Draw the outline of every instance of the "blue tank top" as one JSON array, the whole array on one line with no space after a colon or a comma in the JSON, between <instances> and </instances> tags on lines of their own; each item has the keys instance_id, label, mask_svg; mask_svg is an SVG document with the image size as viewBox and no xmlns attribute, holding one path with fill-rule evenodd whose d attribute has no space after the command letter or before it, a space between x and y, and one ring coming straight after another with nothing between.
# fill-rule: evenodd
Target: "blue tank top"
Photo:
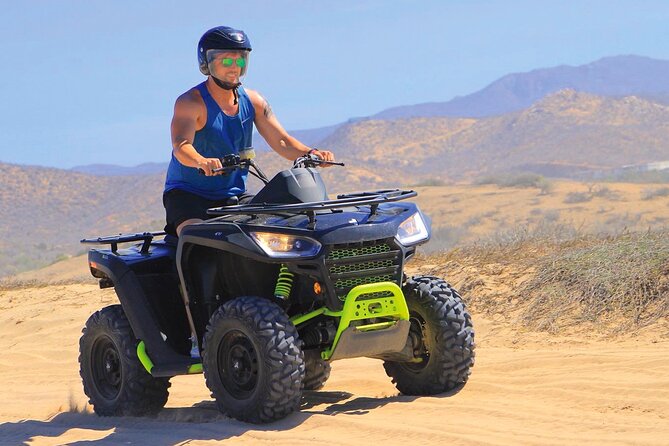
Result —
<instances>
[{"instance_id":1,"label":"blue tank top","mask_svg":"<svg viewBox=\"0 0 669 446\"><path fill-rule=\"evenodd\" d=\"M252 134L255 111L250 99L242 87L238 88L238 100L239 110L235 116L227 116L211 96L204 82L196 86L201 95L206 106L207 114L207 121L204 127L195 133L193 145L199 154L206 158L222 158L228 154L237 154L242 149L252 147ZM246 189L247 169L238 169L227 175L220 175L208 177L199 173L196 168L183 166L173 154L167 172L164 192L176 189L187 191L211 200L222 199L243 193Z\"/></svg>"}]
</instances>

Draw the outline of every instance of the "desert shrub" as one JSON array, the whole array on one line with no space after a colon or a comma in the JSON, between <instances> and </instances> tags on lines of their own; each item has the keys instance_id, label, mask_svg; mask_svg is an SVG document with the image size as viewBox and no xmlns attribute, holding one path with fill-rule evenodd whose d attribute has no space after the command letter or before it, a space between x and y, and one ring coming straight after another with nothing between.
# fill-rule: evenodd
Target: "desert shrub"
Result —
<instances>
[{"instance_id":1,"label":"desert shrub","mask_svg":"<svg viewBox=\"0 0 669 446\"><path fill-rule=\"evenodd\" d=\"M461 243L468 235L468 230L462 226L441 226L436 228L433 228L431 236L430 242L423 246L422 250L427 253L432 253L440 251L446 251L453 248Z\"/></svg>"},{"instance_id":2,"label":"desert shrub","mask_svg":"<svg viewBox=\"0 0 669 446\"><path fill-rule=\"evenodd\" d=\"M531 297L532 301L525 315L528 319L535 321L543 319L549 322L559 314L565 315L564 309L575 305L580 311L581 317L587 320L596 321L605 316L620 315L637 325L650 322L666 314L669 308L669 233L665 231L639 233L627 233L608 238L584 237L577 243L566 244L540 261L535 275L520 292Z\"/></svg>"},{"instance_id":3,"label":"desert shrub","mask_svg":"<svg viewBox=\"0 0 669 446\"><path fill-rule=\"evenodd\" d=\"M642 200L648 200L652 199L656 197L664 197L669 196L669 187L661 187L663 188L649 189L644 189L642 192Z\"/></svg>"},{"instance_id":4,"label":"desert shrub","mask_svg":"<svg viewBox=\"0 0 669 446\"><path fill-rule=\"evenodd\" d=\"M510 225L504 224L500 225L496 231L484 237L478 239L474 244L478 249L485 249L510 248L529 243L534 243L553 244L579 237L580 229L570 225L548 220L544 218L535 224L526 224Z\"/></svg>"},{"instance_id":5,"label":"desert shrub","mask_svg":"<svg viewBox=\"0 0 669 446\"><path fill-rule=\"evenodd\" d=\"M481 223L484 216L483 214L476 214L467 219L466 223L465 221L465 226L468 227L479 225Z\"/></svg>"},{"instance_id":6,"label":"desert shrub","mask_svg":"<svg viewBox=\"0 0 669 446\"><path fill-rule=\"evenodd\" d=\"M626 172L615 175L611 175L604 178L600 181L617 182L640 183L669 183L669 170L655 170L657 171L633 172Z\"/></svg>"},{"instance_id":7,"label":"desert shrub","mask_svg":"<svg viewBox=\"0 0 669 446\"><path fill-rule=\"evenodd\" d=\"M642 213L634 213L627 212L623 213L617 213L608 215L606 219L598 221L592 229L592 232L596 234L609 235L616 235L638 229L642 220Z\"/></svg>"},{"instance_id":8,"label":"desert shrub","mask_svg":"<svg viewBox=\"0 0 669 446\"><path fill-rule=\"evenodd\" d=\"M567 204L579 203L588 202L592 200L592 194L585 192L569 192L566 196L563 202Z\"/></svg>"},{"instance_id":9,"label":"desert shrub","mask_svg":"<svg viewBox=\"0 0 669 446\"><path fill-rule=\"evenodd\" d=\"M554 223L558 221L560 216L560 211L556 209L549 209L544 212L544 217L545 221L550 223Z\"/></svg>"},{"instance_id":10,"label":"desert shrub","mask_svg":"<svg viewBox=\"0 0 669 446\"><path fill-rule=\"evenodd\" d=\"M552 190L552 184L542 176L534 173L508 173L506 174L501 174L484 176L477 179L474 183L478 185L494 184L500 187L533 188L538 188L547 193Z\"/></svg>"},{"instance_id":11,"label":"desert shrub","mask_svg":"<svg viewBox=\"0 0 669 446\"><path fill-rule=\"evenodd\" d=\"M554 184L543 177L538 183L537 187L540 189L540 194L543 195L548 195L554 191Z\"/></svg>"},{"instance_id":12,"label":"desert shrub","mask_svg":"<svg viewBox=\"0 0 669 446\"><path fill-rule=\"evenodd\" d=\"M611 190L608 186L596 184L594 184L589 187L589 191L592 196L595 197L603 198L611 200L618 200L621 196L615 191Z\"/></svg>"},{"instance_id":13,"label":"desert shrub","mask_svg":"<svg viewBox=\"0 0 669 446\"><path fill-rule=\"evenodd\" d=\"M412 185L411 186L411 187L432 186L445 186L446 182L443 180L436 178L431 177L429 178L421 179L416 183Z\"/></svg>"}]
</instances>

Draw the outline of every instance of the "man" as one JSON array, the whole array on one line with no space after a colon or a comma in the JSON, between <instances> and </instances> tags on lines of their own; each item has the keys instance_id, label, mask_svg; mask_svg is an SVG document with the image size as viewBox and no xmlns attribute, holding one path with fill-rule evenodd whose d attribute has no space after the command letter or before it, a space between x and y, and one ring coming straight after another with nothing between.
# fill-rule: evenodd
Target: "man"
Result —
<instances>
[{"instance_id":1,"label":"man","mask_svg":"<svg viewBox=\"0 0 669 446\"><path fill-rule=\"evenodd\" d=\"M242 203L251 197L245 194L247 171L239 169L226 175L214 173L214 169L221 167L221 158L228 154L236 154L242 149L250 147L254 123L261 135L278 154L290 160L311 153L327 161L335 161L332 152L311 149L287 133L275 117L269 104L257 91L241 88L241 79L247 71L251 44L243 31L221 26L207 30L198 43L198 58L200 70L208 79L178 97L174 109L174 115L171 123L172 157L167 173L163 201L166 211L166 232L178 236L185 226L202 221L208 217L206 213L207 208L223 206L235 195Z\"/></svg>"}]
</instances>

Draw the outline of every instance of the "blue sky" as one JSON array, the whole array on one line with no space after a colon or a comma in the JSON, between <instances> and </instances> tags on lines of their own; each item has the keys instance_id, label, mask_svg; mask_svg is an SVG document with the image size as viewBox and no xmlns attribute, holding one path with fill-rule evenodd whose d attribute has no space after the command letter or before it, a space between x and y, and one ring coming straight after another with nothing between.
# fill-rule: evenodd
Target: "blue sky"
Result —
<instances>
[{"instance_id":1,"label":"blue sky","mask_svg":"<svg viewBox=\"0 0 669 446\"><path fill-rule=\"evenodd\" d=\"M609 55L632 54L669 60L669 1L507 1L486 0L428 1L373 0L351 1L140 1L0 1L4 23L0 30L0 100L1 161L66 168L81 164L108 163L128 166L151 161L168 161L170 154L169 124L175 97L203 79L197 68L195 47L204 30L223 24L245 29L254 46L244 84L265 94L286 129L312 128L337 123L353 117L370 115L392 106L447 100L476 91L505 74L564 64L581 65Z\"/></svg>"}]
</instances>

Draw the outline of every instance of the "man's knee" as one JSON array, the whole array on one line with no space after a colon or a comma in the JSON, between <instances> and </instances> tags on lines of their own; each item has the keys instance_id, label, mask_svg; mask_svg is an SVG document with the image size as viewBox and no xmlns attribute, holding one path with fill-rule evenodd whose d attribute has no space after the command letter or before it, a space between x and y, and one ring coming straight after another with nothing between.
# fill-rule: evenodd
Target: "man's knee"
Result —
<instances>
[{"instance_id":1,"label":"man's knee","mask_svg":"<svg viewBox=\"0 0 669 446\"><path fill-rule=\"evenodd\" d=\"M195 224L203 221L205 220L199 219L189 219L179 224L176 230L177 234L177 236L179 236L184 227L191 224Z\"/></svg>"}]
</instances>

